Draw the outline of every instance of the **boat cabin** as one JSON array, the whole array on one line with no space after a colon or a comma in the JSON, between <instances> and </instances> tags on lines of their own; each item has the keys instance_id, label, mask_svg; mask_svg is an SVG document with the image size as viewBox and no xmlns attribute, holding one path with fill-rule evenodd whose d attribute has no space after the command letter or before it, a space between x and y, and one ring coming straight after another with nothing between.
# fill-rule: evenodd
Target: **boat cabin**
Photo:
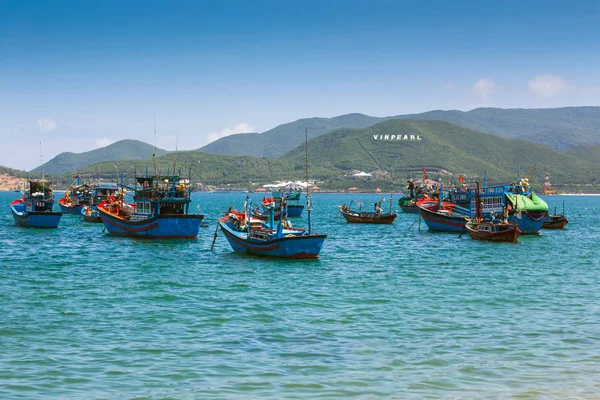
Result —
<instances>
[{"instance_id":1,"label":"boat cabin","mask_svg":"<svg viewBox=\"0 0 600 400\"><path fill-rule=\"evenodd\" d=\"M189 194L189 180L182 179L177 176L163 176L159 177L140 177L136 178L138 184L135 188L134 202L137 214L153 216L156 215L181 215L188 214L191 201Z\"/></svg>"}]
</instances>

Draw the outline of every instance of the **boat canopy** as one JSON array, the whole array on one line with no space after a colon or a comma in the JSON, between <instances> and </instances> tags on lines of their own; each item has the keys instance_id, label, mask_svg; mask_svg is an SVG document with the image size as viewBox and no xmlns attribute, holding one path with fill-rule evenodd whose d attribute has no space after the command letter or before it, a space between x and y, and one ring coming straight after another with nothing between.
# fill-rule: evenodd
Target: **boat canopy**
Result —
<instances>
[{"instance_id":1,"label":"boat canopy","mask_svg":"<svg viewBox=\"0 0 600 400\"><path fill-rule=\"evenodd\" d=\"M30 189L30 193L42 193L40 192L52 193L52 191L51 186L52 182L47 180L30 180L29 183Z\"/></svg>"},{"instance_id":2,"label":"boat canopy","mask_svg":"<svg viewBox=\"0 0 600 400\"><path fill-rule=\"evenodd\" d=\"M515 208L519 210L530 211L547 211L548 207L547 203L536 195L532 193L530 195L514 194L506 193L507 197Z\"/></svg>"}]
</instances>

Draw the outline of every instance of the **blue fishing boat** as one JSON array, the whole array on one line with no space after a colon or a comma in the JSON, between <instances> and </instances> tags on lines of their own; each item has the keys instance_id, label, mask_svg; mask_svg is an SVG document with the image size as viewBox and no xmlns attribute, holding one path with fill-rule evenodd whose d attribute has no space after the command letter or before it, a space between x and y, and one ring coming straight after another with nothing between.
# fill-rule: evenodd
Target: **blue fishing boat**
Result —
<instances>
[{"instance_id":1,"label":"blue fishing boat","mask_svg":"<svg viewBox=\"0 0 600 400\"><path fill-rule=\"evenodd\" d=\"M118 185L110 184L99 184L91 188L91 204L85 206L80 210L84 221L100 223L102 222L97 209L98 205L105 201L109 200L111 196L115 197L119 195L120 188Z\"/></svg>"},{"instance_id":2,"label":"blue fishing boat","mask_svg":"<svg viewBox=\"0 0 600 400\"><path fill-rule=\"evenodd\" d=\"M231 210L219 221L218 225L234 251L265 257L296 259L314 259L318 257L327 235L323 234L314 234L301 228L290 227L285 217L281 219L275 228L274 223L274 207L270 206L270 218L268 224L260 219L248 217L247 212L241 213ZM247 198L246 206L250 203Z\"/></svg>"},{"instance_id":3,"label":"blue fishing boat","mask_svg":"<svg viewBox=\"0 0 600 400\"><path fill-rule=\"evenodd\" d=\"M250 200L247 196L243 214L230 209L226 215L218 221L217 229L220 228L234 251L265 257L292 259L317 259L327 236L326 234L311 233L311 196L309 196L307 131L305 131L306 161L306 184L307 192L306 196L307 204L308 230L297 228L292 228L284 211L284 201L279 202L279 207L280 218L276 228L274 224L275 202L269 202L267 206L269 217L268 225L262 220L249 217ZM217 237L216 229L213 241L213 247Z\"/></svg>"},{"instance_id":4,"label":"blue fishing boat","mask_svg":"<svg viewBox=\"0 0 600 400\"><path fill-rule=\"evenodd\" d=\"M178 176L155 176L153 177L137 177L137 186L127 188L135 192L133 206L124 201L121 195L113 196L96 207L100 217L106 229L110 234L135 237L156 239L175 238L197 238L203 220L205 215L188 213L191 201L189 180L182 179Z\"/></svg>"},{"instance_id":5,"label":"blue fishing boat","mask_svg":"<svg viewBox=\"0 0 600 400\"><path fill-rule=\"evenodd\" d=\"M81 184L81 177L78 172L76 179L66 192L64 196L57 201L62 212L66 214L79 214L83 208L90 205L92 195L91 186L85 183Z\"/></svg>"},{"instance_id":6,"label":"blue fishing boat","mask_svg":"<svg viewBox=\"0 0 600 400\"><path fill-rule=\"evenodd\" d=\"M447 202L439 203L441 202L425 202L419 205L419 212L420 216L424 221L430 230L444 232L462 232L464 229L469 217L469 210L454 204Z\"/></svg>"},{"instance_id":7,"label":"blue fishing boat","mask_svg":"<svg viewBox=\"0 0 600 400\"><path fill-rule=\"evenodd\" d=\"M478 195L484 217L489 217L498 219L505 218L508 222L517 224L521 234L538 234L542 228L544 222L547 218L548 214L548 207L546 203L533 192L527 178L521 178L518 184L491 186L480 188ZM471 206L470 211L471 217L475 217L477 212L476 195L477 189L469 189Z\"/></svg>"},{"instance_id":8,"label":"blue fishing boat","mask_svg":"<svg viewBox=\"0 0 600 400\"><path fill-rule=\"evenodd\" d=\"M297 191L284 192L278 191L274 191L271 193L272 197L264 198L260 206L250 211L250 216L263 220L268 220L269 216L269 207L273 206L275 210L275 214L274 217L277 222L281 216L280 210L282 209L286 217L301 217L305 205L299 203L301 193Z\"/></svg>"},{"instance_id":9,"label":"blue fishing boat","mask_svg":"<svg viewBox=\"0 0 600 400\"><path fill-rule=\"evenodd\" d=\"M281 193L273 192L272 195L277 199L280 195L283 200L286 206L287 212L287 217L301 217L302 213L304 209L304 205L299 203L301 198L300 193L301 192L295 191Z\"/></svg>"},{"instance_id":10,"label":"blue fishing boat","mask_svg":"<svg viewBox=\"0 0 600 400\"><path fill-rule=\"evenodd\" d=\"M51 187L51 181L41 180L29 180L29 189L23 197L10 203L12 214L16 224L21 226L43 228L57 228L63 212L53 212L54 197Z\"/></svg>"}]
</instances>

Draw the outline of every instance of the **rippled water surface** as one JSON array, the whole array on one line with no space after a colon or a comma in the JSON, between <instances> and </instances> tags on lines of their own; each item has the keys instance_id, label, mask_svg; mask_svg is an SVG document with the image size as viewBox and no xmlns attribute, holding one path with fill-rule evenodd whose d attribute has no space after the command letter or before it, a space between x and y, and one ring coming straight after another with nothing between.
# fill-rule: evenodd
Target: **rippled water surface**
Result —
<instances>
[{"instance_id":1,"label":"rippled water surface","mask_svg":"<svg viewBox=\"0 0 600 400\"><path fill-rule=\"evenodd\" d=\"M269 260L234 254L222 234L210 252L216 220L231 204L241 207L245 194L194 194L194 206L207 215L208 228L202 229L199 240L155 241L114 237L102 232L102 224L83 223L78 216L64 215L58 230L41 230L15 227L8 204L19 193L0 193L0 298L3 308L0 320L0 398L122 399L289 398L349 398L480 399L599 398L600 390L600 197L564 197L570 222L565 231L544 231L538 236L521 236L519 244L473 242L468 236L426 232L414 214L400 214L392 226L365 226L342 223L336 216L336 205L356 199L368 204L381 198L374 195L314 195L313 229L329 235L318 261ZM546 197L551 208L561 208L562 197ZM306 217L293 220L295 226L306 226Z\"/></svg>"}]
</instances>

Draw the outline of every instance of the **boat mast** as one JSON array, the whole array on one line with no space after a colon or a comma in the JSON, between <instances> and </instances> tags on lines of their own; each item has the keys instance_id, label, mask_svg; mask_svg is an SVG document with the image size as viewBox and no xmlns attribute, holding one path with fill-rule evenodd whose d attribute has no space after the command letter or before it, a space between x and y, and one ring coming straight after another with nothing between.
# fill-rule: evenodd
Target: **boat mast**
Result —
<instances>
[{"instance_id":1,"label":"boat mast","mask_svg":"<svg viewBox=\"0 0 600 400\"><path fill-rule=\"evenodd\" d=\"M477 222L481 222L483 218L482 217L481 213L480 196L479 198L480 191L480 187L479 182L476 182L476 194L475 198L476 204L476 215L475 217Z\"/></svg>"},{"instance_id":2,"label":"boat mast","mask_svg":"<svg viewBox=\"0 0 600 400\"><path fill-rule=\"evenodd\" d=\"M157 145L156 122L155 113L154 116L154 145L153 162L155 170L155 181L156 179L155 185L158 185L158 168L156 156Z\"/></svg>"},{"instance_id":3,"label":"boat mast","mask_svg":"<svg viewBox=\"0 0 600 400\"><path fill-rule=\"evenodd\" d=\"M44 199L45 197L45 192L44 175L43 162L42 147L42 143L40 140L40 161L41 167L42 185L42 193ZM30 191L31 193L31 190Z\"/></svg>"},{"instance_id":4,"label":"boat mast","mask_svg":"<svg viewBox=\"0 0 600 400\"><path fill-rule=\"evenodd\" d=\"M305 166L306 190L307 203L308 221L308 233L310 236L311 232L311 205L309 192L308 169L308 149L307 128L305 128Z\"/></svg>"},{"instance_id":5,"label":"boat mast","mask_svg":"<svg viewBox=\"0 0 600 400\"><path fill-rule=\"evenodd\" d=\"M176 145L176 147L174 159L173 170L173 175L175 175L178 151L178 143L179 131L177 134Z\"/></svg>"}]
</instances>

